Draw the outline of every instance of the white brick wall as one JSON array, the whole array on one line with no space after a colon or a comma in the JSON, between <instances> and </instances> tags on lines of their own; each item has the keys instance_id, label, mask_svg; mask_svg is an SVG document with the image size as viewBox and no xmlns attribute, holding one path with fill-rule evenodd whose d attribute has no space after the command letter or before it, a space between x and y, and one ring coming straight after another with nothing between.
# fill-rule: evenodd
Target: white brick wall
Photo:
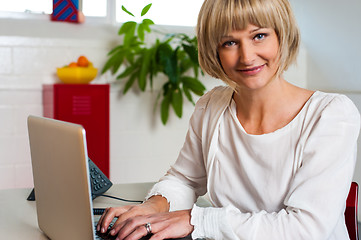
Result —
<instances>
[{"instance_id":1,"label":"white brick wall","mask_svg":"<svg viewBox=\"0 0 361 240\"><path fill-rule=\"evenodd\" d=\"M100 70L106 59L106 55L110 48L110 43L115 39L97 40L0 36L0 189L33 187L30 154L27 131L26 119L29 114L42 115L42 84L59 82L55 73L57 68L75 60L81 55L86 55ZM120 94L121 84L113 84L111 88L110 101L111 108L110 137L111 178L114 183L128 182L156 181L168 168L175 159L182 144L187 129L189 116L192 112L193 105L185 102L184 116L181 120L171 115L168 125L163 126L160 120L159 113L153 114L153 106L157 93L131 91L125 96ZM99 77L92 83L114 83L113 77L107 74ZM210 79L208 84L210 89L216 80Z\"/></svg>"},{"instance_id":2,"label":"white brick wall","mask_svg":"<svg viewBox=\"0 0 361 240\"><path fill-rule=\"evenodd\" d=\"M62 39L51 39L24 37L1 36L0 39L0 153L0 189L5 188L14 188L29 187L33 186L30 157L30 153L28 142L26 119L29 114L42 115L42 101L41 88L43 83L53 83L58 82L55 74L56 68L75 60L78 56L83 54L94 60L94 64L100 66L100 62L103 61L108 50L106 42L94 40L86 41L82 40ZM100 78L96 81L101 82L106 80Z\"/></svg>"}]
</instances>

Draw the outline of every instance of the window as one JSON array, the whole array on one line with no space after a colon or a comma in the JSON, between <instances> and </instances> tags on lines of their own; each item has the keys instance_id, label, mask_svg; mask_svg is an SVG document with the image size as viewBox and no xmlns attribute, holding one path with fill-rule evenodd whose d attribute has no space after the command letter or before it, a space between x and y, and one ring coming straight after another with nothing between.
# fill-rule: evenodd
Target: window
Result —
<instances>
[{"instance_id":1,"label":"window","mask_svg":"<svg viewBox=\"0 0 361 240\"><path fill-rule=\"evenodd\" d=\"M27 0L13 0L11 1L6 1L6 3L2 3L0 6L0 10L2 11L11 12L24 12L43 13L50 14L52 11L52 1L50 0L35 0L31 1Z\"/></svg>"},{"instance_id":2,"label":"window","mask_svg":"<svg viewBox=\"0 0 361 240\"><path fill-rule=\"evenodd\" d=\"M107 1L105 0L83 0L82 6L82 10L85 16L106 17L107 15Z\"/></svg>"},{"instance_id":3,"label":"window","mask_svg":"<svg viewBox=\"0 0 361 240\"><path fill-rule=\"evenodd\" d=\"M6 1L6 3L0 5L0 11L9 12L22 13L47 14L51 14L53 11L53 0L31 0L33 1L25 0L12 0L10 1ZM88 16L105 17L107 14L107 0L82 0L82 7L84 15Z\"/></svg>"},{"instance_id":4,"label":"window","mask_svg":"<svg viewBox=\"0 0 361 240\"><path fill-rule=\"evenodd\" d=\"M130 20L141 21L140 14L143 7L150 3L153 3L151 8L145 17L153 20L155 24L162 25L195 26L197 21L197 15L204 0L82 0L82 9L85 16L90 17L95 17L100 18L109 23L122 23ZM51 14L53 6L52 0L12 0L8 1L2 0L6 3L0 4L0 12L2 17L11 17L12 13L23 18L29 18L40 15L47 14ZM120 9L123 4L128 10L134 14L137 18L133 18ZM31 15L27 15L23 13L31 13Z\"/></svg>"}]
</instances>

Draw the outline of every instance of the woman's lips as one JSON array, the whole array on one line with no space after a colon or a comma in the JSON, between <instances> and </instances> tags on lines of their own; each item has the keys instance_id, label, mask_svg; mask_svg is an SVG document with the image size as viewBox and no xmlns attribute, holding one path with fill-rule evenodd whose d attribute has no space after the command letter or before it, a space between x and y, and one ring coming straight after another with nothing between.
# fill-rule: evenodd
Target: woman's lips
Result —
<instances>
[{"instance_id":1,"label":"woman's lips","mask_svg":"<svg viewBox=\"0 0 361 240\"><path fill-rule=\"evenodd\" d=\"M238 70L242 73L248 75L254 75L258 73L262 70L265 65L265 64L262 65L250 68L240 69Z\"/></svg>"}]
</instances>

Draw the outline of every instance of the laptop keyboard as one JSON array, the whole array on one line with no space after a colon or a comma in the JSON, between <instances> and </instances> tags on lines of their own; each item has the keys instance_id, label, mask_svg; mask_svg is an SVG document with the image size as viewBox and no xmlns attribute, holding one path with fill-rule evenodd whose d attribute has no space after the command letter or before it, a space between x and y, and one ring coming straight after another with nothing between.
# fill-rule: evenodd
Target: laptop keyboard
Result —
<instances>
[{"instance_id":1,"label":"laptop keyboard","mask_svg":"<svg viewBox=\"0 0 361 240\"><path fill-rule=\"evenodd\" d=\"M103 233L96 231L96 235L95 239L97 240L108 239L114 239L112 240L116 239L116 236L112 236L108 234L109 231L105 233Z\"/></svg>"},{"instance_id":2,"label":"laptop keyboard","mask_svg":"<svg viewBox=\"0 0 361 240\"><path fill-rule=\"evenodd\" d=\"M114 239L112 240L116 239L116 236L112 236L107 234L108 233L104 233L96 232L96 234L95 239L97 240L110 239Z\"/></svg>"},{"instance_id":3,"label":"laptop keyboard","mask_svg":"<svg viewBox=\"0 0 361 240\"><path fill-rule=\"evenodd\" d=\"M106 233L102 233L96 230L96 227L98 223L98 220L95 220L94 225L96 235L95 238L96 240L109 239L116 239L116 236L113 236L109 235L109 232L115 221L115 218L110 224L108 231Z\"/></svg>"}]
</instances>

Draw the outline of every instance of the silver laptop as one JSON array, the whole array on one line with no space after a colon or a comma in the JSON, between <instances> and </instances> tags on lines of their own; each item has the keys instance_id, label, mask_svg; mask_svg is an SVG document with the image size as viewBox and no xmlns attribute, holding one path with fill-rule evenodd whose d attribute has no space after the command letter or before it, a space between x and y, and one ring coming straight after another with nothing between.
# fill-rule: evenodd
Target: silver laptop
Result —
<instances>
[{"instance_id":1,"label":"silver laptop","mask_svg":"<svg viewBox=\"0 0 361 240\"><path fill-rule=\"evenodd\" d=\"M55 120L41 117L28 116L28 129L32 163L38 222L39 227L50 239L57 240L71 239L82 240L88 240L95 239L95 232L92 208L92 202L89 175L88 162L85 133L84 128L80 125Z\"/></svg>"},{"instance_id":2,"label":"silver laptop","mask_svg":"<svg viewBox=\"0 0 361 240\"><path fill-rule=\"evenodd\" d=\"M28 116L28 129L32 163L38 223L40 229L52 240L81 240L104 239L116 239L105 234L96 235L91 194L91 185L89 177L88 161L85 132L84 128L80 125L42 117L32 116ZM177 240L189 240L192 236L188 236ZM147 236L140 239L147 240L151 236Z\"/></svg>"}]
</instances>

